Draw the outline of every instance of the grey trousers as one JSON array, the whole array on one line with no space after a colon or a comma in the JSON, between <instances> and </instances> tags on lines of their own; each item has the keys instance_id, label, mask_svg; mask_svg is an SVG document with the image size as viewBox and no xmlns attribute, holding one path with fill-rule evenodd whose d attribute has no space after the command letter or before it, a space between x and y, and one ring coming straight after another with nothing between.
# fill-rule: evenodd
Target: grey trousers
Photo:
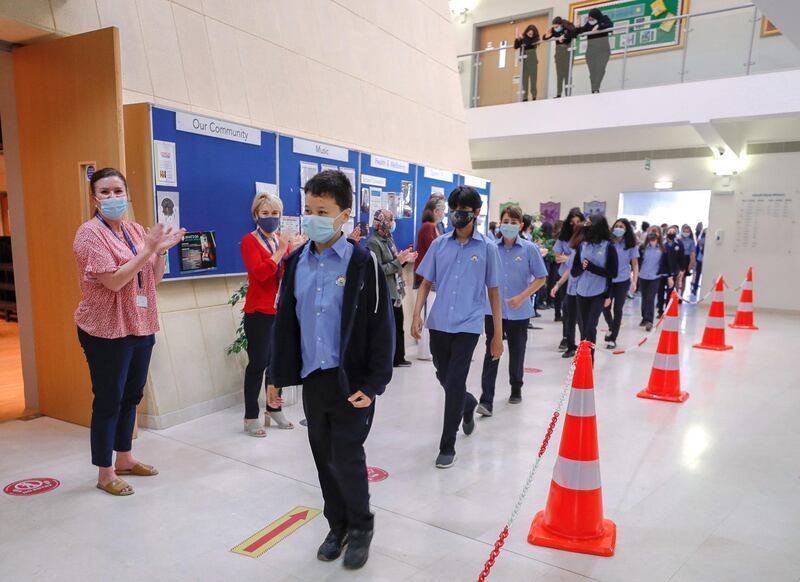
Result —
<instances>
[{"instance_id":1,"label":"grey trousers","mask_svg":"<svg viewBox=\"0 0 800 582\"><path fill-rule=\"evenodd\" d=\"M557 80L556 89L557 97L562 95L568 81L568 77L570 61L570 53L568 45L561 44L557 44L555 52L555 60Z\"/></svg>"},{"instance_id":2,"label":"grey trousers","mask_svg":"<svg viewBox=\"0 0 800 582\"><path fill-rule=\"evenodd\" d=\"M589 72L592 92L599 92L606 70L610 57L610 47L608 38L604 37L602 38L589 39L586 55L586 59Z\"/></svg>"},{"instance_id":3,"label":"grey trousers","mask_svg":"<svg viewBox=\"0 0 800 582\"><path fill-rule=\"evenodd\" d=\"M530 50L525 52L525 57L522 66L522 82L521 91L523 100L527 100L529 91L532 99L537 99L538 67L538 57L535 50Z\"/></svg>"}]
</instances>

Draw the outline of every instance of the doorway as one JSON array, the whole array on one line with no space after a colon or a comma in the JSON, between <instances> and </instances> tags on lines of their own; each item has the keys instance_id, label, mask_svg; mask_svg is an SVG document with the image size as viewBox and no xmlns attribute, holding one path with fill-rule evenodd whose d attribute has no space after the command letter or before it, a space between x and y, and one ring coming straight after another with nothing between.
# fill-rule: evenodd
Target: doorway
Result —
<instances>
[{"instance_id":1,"label":"doorway","mask_svg":"<svg viewBox=\"0 0 800 582\"><path fill-rule=\"evenodd\" d=\"M710 209L711 190L693 190L689 191L665 191L631 192L621 193L619 197L619 216L636 222L639 229L644 221L652 225L677 225L680 229L685 224L690 226L693 241L697 239L696 227L701 224L704 229L708 226ZM684 289L692 289L694 273L685 282Z\"/></svg>"},{"instance_id":2,"label":"doorway","mask_svg":"<svg viewBox=\"0 0 800 582\"><path fill-rule=\"evenodd\" d=\"M486 106L513 103L521 101L522 61L519 57L520 52L513 49L515 38L519 35L531 24L537 27L541 38L549 29L550 25L549 13L526 17L479 26L476 32L478 50L508 46L510 50L496 51L481 55L481 64L478 75L478 106ZM538 56L537 79L538 100L545 98L546 77L550 60L550 42L541 43L536 52Z\"/></svg>"}]
</instances>

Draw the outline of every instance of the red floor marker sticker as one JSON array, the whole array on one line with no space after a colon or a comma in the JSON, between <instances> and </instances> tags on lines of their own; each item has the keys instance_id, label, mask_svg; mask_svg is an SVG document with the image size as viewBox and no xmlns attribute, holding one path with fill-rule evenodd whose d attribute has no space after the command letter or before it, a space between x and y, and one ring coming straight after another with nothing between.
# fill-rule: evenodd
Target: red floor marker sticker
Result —
<instances>
[{"instance_id":1,"label":"red floor marker sticker","mask_svg":"<svg viewBox=\"0 0 800 582\"><path fill-rule=\"evenodd\" d=\"M320 510L303 506L298 506L274 521L266 527L260 530L233 548L231 552L253 558L258 558L270 549L320 514Z\"/></svg>"},{"instance_id":2,"label":"red floor marker sticker","mask_svg":"<svg viewBox=\"0 0 800 582\"><path fill-rule=\"evenodd\" d=\"M368 482L377 482L385 480L389 477L389 473L384 470L376 467L368 467Z\"/></svg>"},{"instance_id":3,"label":"red floor marker sticker","mask_svg":"<svg viewBox=\"0 0 800 582\"><path fill-rule=\"evenodd\" d=\"M541 369L535 368L524 368L524 372L530 374L541 373L542 371Z\"/></svg>"},{"instance_id":4,"label":"red floor marker sticker","mask_svg":"<svg viewBox=\"0 0 800 582\"><path fill-rule=\"evenodd\" d=\"M52 490L56 488L60 485L60 481L52 478L29 478L11 483L4 488L4 493L14 496L29 496L44 493Z\"/></svg>"}]
</instances>

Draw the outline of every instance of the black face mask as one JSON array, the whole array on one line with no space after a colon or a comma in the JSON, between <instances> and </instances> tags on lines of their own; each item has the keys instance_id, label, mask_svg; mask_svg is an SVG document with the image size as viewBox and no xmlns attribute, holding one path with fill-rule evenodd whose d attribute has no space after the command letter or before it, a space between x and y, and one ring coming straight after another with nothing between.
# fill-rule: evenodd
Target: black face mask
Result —
<instances>
[{"instance_id":1,"label":"black face mask","mask_svg":"<svg viewBox=\"0 0 800 582\"><path fill-rule=\"evenodd\" d=\"M674 240L676 238L676 234L674 233L668 233L667 238L670 240Z\"/></svg>"},{"instance_id":2,"label":"black face mask","mask_svg":"<svg viewBox=\"0 0 800 582\"><path fill-rule=\"evenodd\" d=\"M464 228L470 224L474 218L474 214L470 211L458 210L453 210L452 213L452 219L453 225L456 229L460 229Z\"/></svg>"},{"instance_id":3,"label":"black face mask","mask_svg":"<svg viewBox=\"0 0 800 582\"><path fill-rule=\"evenodd\" d=\"M657 240L658 237L656 233L650 233L646 236L649 241L653 241Z\"/></svg>"}]
</instances>

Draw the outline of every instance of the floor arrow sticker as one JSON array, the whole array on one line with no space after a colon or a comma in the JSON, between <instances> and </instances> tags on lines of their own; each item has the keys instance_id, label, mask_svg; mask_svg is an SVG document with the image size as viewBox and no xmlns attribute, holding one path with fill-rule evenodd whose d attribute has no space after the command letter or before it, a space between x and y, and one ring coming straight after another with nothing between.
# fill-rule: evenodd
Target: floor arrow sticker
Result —
<instances>
[{"instance_id":1,"label":"floor arrow sticker","mask_svg":"<svg viewBox=\"0 0 800 582\"><path fill-rule=\"evenodd\" d=\"M320 510L302 506L297 506L236 546L230 550L234 553L254 558L258 558L274 546L320 514Z\"/></svg>"}]
</instances>

